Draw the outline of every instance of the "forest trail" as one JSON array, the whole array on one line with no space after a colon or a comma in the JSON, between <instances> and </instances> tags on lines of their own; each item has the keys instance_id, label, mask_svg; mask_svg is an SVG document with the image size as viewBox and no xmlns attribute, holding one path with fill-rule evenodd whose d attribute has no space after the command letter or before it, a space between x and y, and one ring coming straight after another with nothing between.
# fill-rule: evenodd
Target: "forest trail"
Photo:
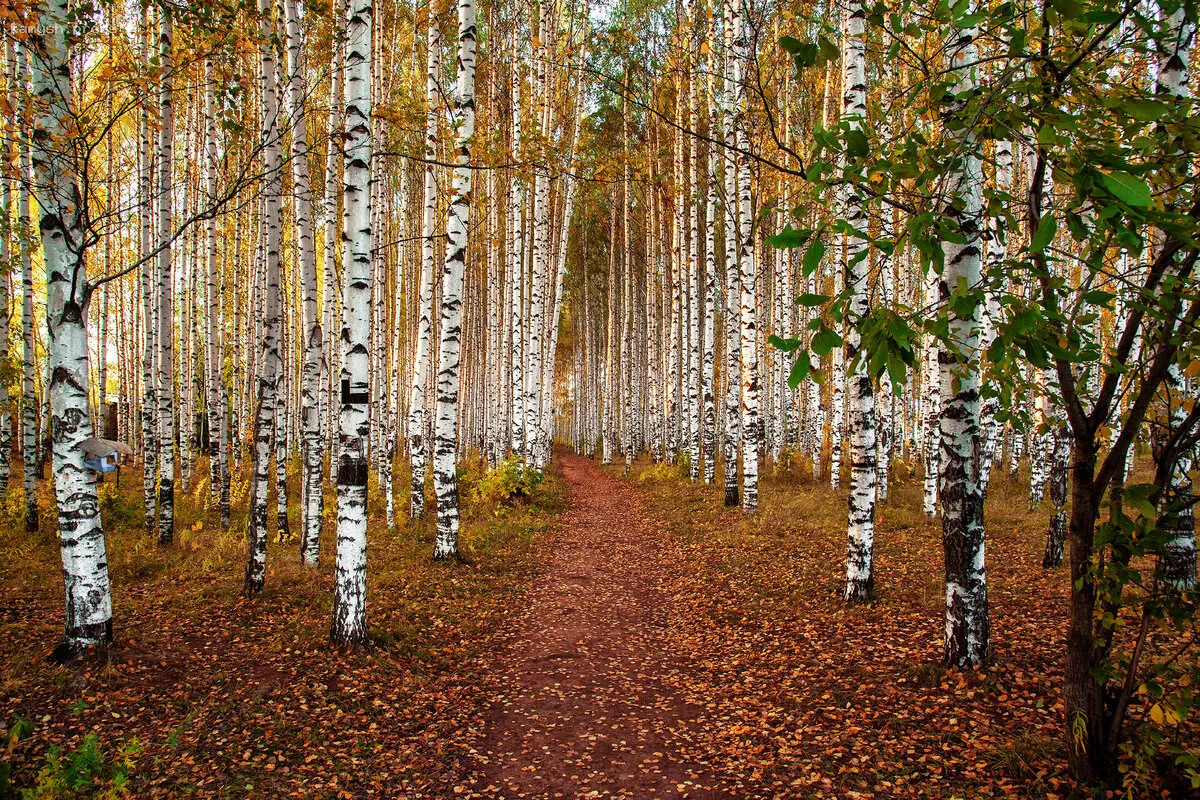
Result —
<instances>
[{"instance_id":1,"label":"forest trail","mask_svg":"<svg viewBox=\"0 0 1200 800\"><path fill-rule=\"evenodd\" d=\"M571 496L563 527L545 568L514 615L513 630L497 665L502 691L485 714L482 743L475 745L480 771L476 788L486 796L521 797L725 797L699 743L708 739L703 709L683 700L678 678L695 670L668 641L667 628L676 609L663 584L683 567L656 546L647 521L648 514L633 488L601 473L590 460L563 452L561 465Z\"/></svg>"}]
</instances>

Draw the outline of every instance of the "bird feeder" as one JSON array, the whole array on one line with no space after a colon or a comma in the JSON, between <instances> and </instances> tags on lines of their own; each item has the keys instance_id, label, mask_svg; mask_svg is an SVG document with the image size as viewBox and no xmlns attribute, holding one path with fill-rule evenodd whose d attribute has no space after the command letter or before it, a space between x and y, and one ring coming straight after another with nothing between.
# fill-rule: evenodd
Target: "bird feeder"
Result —
<instances>
[{"instance_id":1,"label":"bird feeder","mask_svg":"<svg viewBox=\"0 0 1200 800\"><path fill-rule=\"evenodd\" d=\"M79 444L85 455L84 463L85 467L101 474L113 472L117 472L117 484L119 488L120 464L121 455L133 456L134 452L132 448L124 443L107 439L87 438Z\"/></svg>"}]
</instances>

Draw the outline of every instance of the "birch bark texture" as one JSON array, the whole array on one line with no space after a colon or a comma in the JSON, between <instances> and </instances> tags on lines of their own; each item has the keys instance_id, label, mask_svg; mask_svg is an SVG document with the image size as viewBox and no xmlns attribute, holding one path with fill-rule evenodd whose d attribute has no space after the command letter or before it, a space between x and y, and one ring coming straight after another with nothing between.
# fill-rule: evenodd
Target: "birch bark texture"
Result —
<instances>
[{"instance_id":1,"label":"birch bark texture","mask_svg":"<svg viewBox=\"0 0 1200 800\"><path fill-rule=\"evenodd\" d=\"M846 602L863 602L871 598L874 590L873 555L877 471L874 389L865 360L858 357L861 340L858 323L868 312L868 278L867 219L865 198L853 183L848 183L845 195L845 220L853 230L846 237L846 283L851 292L850 317L846 326L846 350L853 368L849 383L851 458L845 597ZM851 131L863 132L866 120L866 54L865 9L861 0L849 0L846 6L845 45L843 91L843 117Z\"/></svg>"},{"instance_id":2,"label":"birch bark texture","mask_svg":"<svg viewBox=\"0 0 1200 800\"><path fill-rule=\"evenodd\" d=\"M434 453L434 486L437 499L438 519L434 550L434 559L445 559L457 555L459 526L459 500L457 480L458 424L463 276L467 254L472 182L471 150L475 124L476 0L460 0L458 7L458 49L456 94L452 122L455 132L456 163L453 174L453 188L448 217L446 253L442 277Z\"/></svg>"},{"instance_id":3,"label":"birch bark texture","mask_svg":"<svg viewBox=\"0 0 1200 800\"><path fill-rule=\"evenodd\" d=\"M64 125L73 113L69 106L73 93L70 44L68 39L69 9L67 0L39 3L40 25L29 39L32 73L32 92L39 101L30 133L33 178L39 214L47 292L48 369L54 480L66 607L64 635L51 660L65 664L90 647L112 642L111 589L95 474L85 467L81 442L93 435L89 404L89 379L86 313L90 290L86 282L85 235L81 197L70 149L61 145L67 134Z\"/></svg>"},{"instance_id":4,"label":"birch bark texture","mask_svg":"<svg viewBox=\"0 0 1200 800\"><path fill-rule=\"evenodd\" d=\"M371 128L372 0L353 0L348 13L344 76L345 104L345 175L344 179L342 309L339 432L339 461L337 481L337 534L334 601L330 637L335 644L360 647L368 642L366 625L367 512L369 415L369 339L371 311L372 240L370 194L372 149Z\"/></svg>"},{"instance_id":5,"label":"birch bark texture","mask_svg":"<svg viewBox=\"0 0 1200 800\"><path fill-rule=\"evenodd\" d=\"M746 95L745 74L749 57L746 29L744 0L728 0L733 36L734 123L737 167L737 211L740 246L739 266L741 279L739 312L741 357L740 365L742 426L741 435L742 465L742 509L747 514L757 513L758 505L759 387L756 323L757 307L757 265L754 250L750 163L747 155L749 142L746 127Z\"/></svg>"},{"instance_id":6,"label":"birch bark texture","mask_svg":"<svg viewBox=\"0 0 1200 800\"><path fill-rule=\"evenodd\" d=\"M283 0L286 29L287 63L287 92L291 122L290 129L292 149L291 158L294 195L294 222L299 254L302 302L302 339L303 357L300 412L303 438L301 540L302 553L318 550L323 512L323 481L324 447L320 421L319 394L323 378L324 333L318 308L316 256L314 239L305 100L306 90L298 0Z\"/></svg>"},{"instance_id":7,"label":"birch bark texture","mask_svg":"<svg viewBox=\"0 0 1200 800\"><path fill-rule=\"evenodd\" d=\"M432 325L435 254L435 218L437 207L437 174L436 169L441 51L440 28L430 4L427 37L425 158L423 168L423 205L421 223L421 253L416 344L410 389L408 431L410 455L411 487L410 516L417 519L424 514L425 502L426 462L425 442L427 429L426 389L432 357Z\"/></svg>"},{"instance_id":8,"label":"birch bark texture","mask_svg":"<svg viewBox=\"0 0 1200 800\"><path fill-rule=\"evenodd\" d=\"M158 503L157 531L159 544L166 545L172 543L174 530L174 455L176 434L175 417L173 353L174 344L172 255L174 130L173 76L173 15L168 3L159 6L159 60L160 70L158 152L156 158L158 171L156 237L158 251L156 265L157 289L157 363Z\"/></svg>"},{"instance_id":9,"label":"birch bark texture","mask_svg":"<svg viewBox=\"0 0 1200 800\"><path fill-rule=\"evenodd\" d=\"M939 300L949 315L949 345L943 345L938 354L941 404L940 429L941 478L939 483L945 562L945 659L948 665L961 668L981 665L991 656L985 557L983 496L979 480L980 418L979 348L981 331L981 266L982 167L978 144L968 127L955 134L962 154L960 171L953 176L947 213L962 242L944 242L945 264L939 284ZM978 54L975 28L956 30L949 52L954 97L966 97L977 84ZM962 291L968 292L976 302L954 302Z\"/></svg>"},{"instance_id":10,"label":"birch bark texture","mask_svg":"<svg viewBox=\"0 0 1200 800\"><path fill-rule=\"evenodd\" d=\"M260 357L253 439L251 489L248 528L248 552L244 590L247 595L262 593L266 572L267 508L272 438L277 424L279 383L282 372L280 347L281 309L281 284L280 263L282 208L282 161L275 53L269 21L272 0L260 0L261 36L260 50L261 144L263 156L264 184L263 210L264 304L263 330L259 350Z\"/></svg>"}]
</instances>

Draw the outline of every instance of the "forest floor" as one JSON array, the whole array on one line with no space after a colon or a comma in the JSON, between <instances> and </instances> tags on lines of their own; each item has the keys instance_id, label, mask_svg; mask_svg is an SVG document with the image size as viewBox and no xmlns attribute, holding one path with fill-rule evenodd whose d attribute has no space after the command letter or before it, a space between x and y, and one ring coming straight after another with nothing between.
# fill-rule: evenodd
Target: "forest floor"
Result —
<instances>
[{"instance_id":1,"label":"forest floor","mask_svg":"<svg viewBox=\"0 0 1200 800\"><path fill-rule=\"evenodd\" d=\"M562 452L535 496L508 508L473 495L479 474L467 470L462 562L433 564L430 520L385 531L380 497L371 502L368 620L373 647L360 653L331 649L326 638L332 592L332 540L315 572L299 566L295 542L271 542L265 595L248 602L239 595L245 546L244 511L224 533L192 496L180 499L177 542L165 552L145 537L137 487L102 490L114 586L116 642L106 663L63 668L43 662L60 631L62 598L55 536L19 533L19 490L11 491L0 533L0 725L31 722L31 732L0 753L18 787L41 787L40 797L88 796L126 780L133 797L496 797L885 798L1066 798L1059 689L1067 574L1040 568L1047 511L1027 512L1023 488L998 475L989 500L989 582L996 663L973 673L945 672L940 665L942 603L940 528L921 514L919 481L900 479L878 514L876 602L852 608L841 603L846 497L794 468L765 475L758 516L723 507L721 487L683 481L676 467L639 464L631 474ZM201 477L194 498L208 493Z\"/></svg>"}]
</instances>

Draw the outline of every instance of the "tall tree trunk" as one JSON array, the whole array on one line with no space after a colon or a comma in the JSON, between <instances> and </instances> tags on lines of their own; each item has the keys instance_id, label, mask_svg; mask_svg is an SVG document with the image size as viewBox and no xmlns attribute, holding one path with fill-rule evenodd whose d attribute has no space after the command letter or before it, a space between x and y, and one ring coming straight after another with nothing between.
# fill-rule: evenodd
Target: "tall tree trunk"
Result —
<instances>
[{"instance_id":1,"label":"tall tree trunk","mask_svg":"<svg viewBox=\"0 0 1200 800\"><path fill-rule=\"evenodd\" d=\"M22 273L22 336L23 346L22 369L22 452L25 511L25 531L31 533L39 530L37 487L40 474L38 451L39 430L36 385L36 359L34 317L34 287L31 259L31 238L33 230L30 203L30 182L32 175L32 152L27 135L18 135L20 151L18 193L19 227L23 234L20 239L20 254ZM23 87L28 79L27 45L18 45L16 71ZM25 130L29 130L28 106L23 106L19 114Z\"/></svg>"},{"instance_id":2,"label":"tall tree trunk","mask_svg":"<svg viewBox=\"0 0 1200 800\"><path fill-rule=\"evenodd\" d=\"M90 290L87 284L81 199L71 155L73 148L63 145L70 134L63 123L72 118L73 85L68 34L69 12L66 0L38 4L39 25L28 39L31 54L32 94L39 99L31 134L32 163L46 275L49 388L55 493L66 602L65 636L51 657L60 664L71 660L87 648L112 641L111 592L95 473L85 467L81 443L93 434L89 411L89 374L85 320Z\"/></svg>"},{"instance_id":3,"label":"tall tree trunk","mask_svg":"<svg viewBox=\"0 0 1200 800\"><path fill-rule=\"evenodd\" d=\"M980 491L986 496L1001 429L996 419L996 413L999 409L999 396L992 396L982 399L980 417L982 445L979 472ZM1004 223L1001 214L991 214L988 218L983 240L986 245L984 274L996 274L1002 268L1007 256L1007 233L1003 228ZM1011 188L1013 174L1013 151L1011 141L997 140L995 144L994 162L995 166L994 183L997 191L1008 192ZM984 327L981 342L981 352L986 353L996 336L996 328L1001 312L999 299L994 292L988 290L984 312Z\"/></svg>"},{"instance_id":4,"label":"tall tree trunk","mask_svg":"<svg viewBox=\"0 0 1200 800\"><path fill-rule=\"evenodd\" d=\"M850 383L850 417L851 463L845 601L864 602L872 596L874 589L873 553L876 493L876 444L874 389L865 358L858 358L861 339L859 323L869 311L867 229L866 200L851 183L845 190L846 220L853 230L846 238L846 282L851 292L850 315L846 327L846 348L853 367ZM843 89L843 118L851 130L862 131L866 122L866 92L865 11L861 0L850 0L846 6L845 47Z\"/></svg>"},{"instance_id":5,"label":"tall tree trunk","mask_svg":"<svg viewBox=\"0 0 1200 800\"><path fill-rule=\"evenodd\" d=\"M206 402L208 415L211 498L222 510L222 525L228 524L223 495L224 475L227 469L227 446L224 437L224 393L222 384L219 336L220 325L219 280L217 258L217 220L215 216L206 221L206 271L208 310L205 362L207 377L206 383L207 393ZM214 86L215 77L212 57L205 60L205 83L204 106L205 130L205 190L208 203L215 206L218 186L218 168L217 129Z\"/></svg>"},{"instance_id":6,"label":"tall tree trunk","mask_svg":"<svg viewBox=\"0 0 1200 800\"><path fill-rule=\"evenodd\" d=\"M267 534L267 508L272 440L279 411L279 384L283 373L280 349L281 307L281 285L280 262L282 210L282 144L276 82L275 50L271 38L271 0L260 0L260 58L261 140L264 176L263 218L264 300L263 328L260 341L255 422L254 420L251 487L248 530L248 552L244 590L249 595L261 593L265 578Z\"/></svg>"},{"instance_id":7,"label":"tall tree trunk","mask_svg":"<svg viewBox=\"0 0 1200 800\"><path fill-rule=\"evenodd\" d=\"M164 545L172 543L174 528L174 451L176 435L175 418L173 353L174 343L172 275L173 202L173 164L174 124L173 101L173 19L170 5L164 3L160 6L159 61L161 73L157 166L158 170L157 202L157 320L158 374L157 378L158 436L158 543Z\"/></svg>"},{"instance_id":8,"label":"tall tree trunk","mask_svg":"<svg viewBox=\"0 0 1200 800\"><path fill-rule=\"evenodd\" d=\"M446 255L442 279L434 461L434 483L438 509L438 521L434 552L435 559L448 558L457 554L459 525L459 500L457 478L459 379L461 332L461 299L468 242L472 178L471 147L475 122L476 9L475 0L459 0L457 86L453 117L456 133L457 160L453 178L453 189L448 218Z\"/></svg>"},{"instance_id":9,"label":"tall tree trunk","mask_svg":"<svg viewBox=\"0 0 1200 800\"><path fill-rule=\"evenodd\" d=\"M320 418L319 395L323 380L324 331L318 311L317 271L314 239L305 100L306 86L297 0L283 0L287 39L287 91L291 116L292 170L294 194L294 213L299 254L302 300L301 336L303 355L300 414L303 428L301 543L302 554L319 547L323 509L323 478L324 452Z\"/></svg>"},{"instance_id":10,"label":"tall tree trunk","mask_svg":"<svg viewBox=\"0 0 1200 800\"><path fill-rule=\"evenodd\" d=\"M946 605L945 656L947 664L960 668L981 665L991 656L984 545L983 494L978 480L980 439L979 374L980 305L974 303L965 315L961 310L962 304L954 302L963 285L970 291L977 291L981 280L981 254L982 170L978 146L971 132L956 133L963 153L961 172L953 177L951 201L946 210L963 242L944 242L945 264L939 286L941 303L950 313L949 332L955 347L939 353L941 393L940 439L941 465L940 491L945 562ZM949 53L956 97L966 97L977 86L978 54L975 28L958 31Z\"/></svg>"},{"instance_id":11,"label":"tall tree trunk","mask_svg":"<svg viewBox=\"0 0 1200 800\"><path fill-rule=\"evenodd\" d=\"M369 362L368 344L371 308L372 239L369 188L372 154L371 122L372 0L353 0L348 19L345 64L345 164L343 230L343 308L340 390L337 543L334 601L330 637L335 644L359 646L367 642L365 610L366 602L367 491L368 479L367 445L369 430L368 402Z\"/></svg>"},{"instance_id":12,"label":"tall tree trunk","mask_svg":"<svg viewBox=\"0 0 1200 800\"><path fill-rule=\"evenodd\" d=\"M749 142L746 127L746 93L745 76L750 56L747 41L744 0L728 0L733 33L733 69L735 116L734 120L737 167L737 188L739 235L741 250L739 261L741 282L740 297L740 323L742 434L741 438L743 471L742 506L745 513L756 513L758 504L759 386L756 324L757 302L757 265L754 250L750 165L748 154Z\"/></svg>"},{"instance_id":13,"label":"tall tree trunk","mask_svg":"<svg viewBox=\"0 0 1200 800\"><path fill-rule=\"evenodd\" d=\"M723 26L725 61L723 66L722 125L724 188L724 233L725 255L724 309L725 353L724 369L726 385L725 410L724 464L725 506L735 507L739 504L738 457L741 424L740 401L740 267L738 263L740 248L740 210L737 200L737 160L733 149L736 90L733 78L731 3L737 0L726 0L726 14Z\"/></svg>"},{"instance_id":14,"label":"tall tree trunk","mask_svg":"<svg viewBox=\"0 0 1200 800\"><path fill-rule=\"evenodd\" d=\"M437 183L436 162L438 126L438 101L441 55L440 30L431 5L427 37L425 161L423 165L423 207L421 225L421 261L418 300L418 323L410 393L408 430L410 451L411 493L410 514L415 519L423 515L425 503L426 462L425 441L428 428L426 402L426 390L432 358L432 327L435 249L435 218L437 207Z\"/></svg>"},{"instance_id":15,"label":"tall tree trunk","mask_svg":"<svg viewBox=\"0 0 1200 800\"><path fill-rule=\"evenodd\" d=\"M0 217L3 221L4 232L0 237L0 264L5 265L4 273L0 278L0 362L8 365L10 357L11 263L10 239L15 240L12 236L12 208L14 176L11 171L13 152L13 122L11 116L0 122L0 157L4 161L0 168ZM0 387L0 496L6 494L11 474L11 464L13 424L12 401L6 379ZM6 101L10 112L16 108L16 88L17 78L11 45L6 47L3 67L6 80Z\"/></svg>"},{"instance_id":16,"label":"tall tree trunk","mask_svg":"<svg viewBox=\"0 0 1200 800\"><path fill-rule=\"evenodd\" d=\"M327 147L323 201L324 222L322 331L331 333L334 329L334 310L337 299L337 244L340 237L340 220L338 216L338 190L341 183L342 149L343 54L342 25L346 0L333 0L333 30L337 33L332 44L329 111L327 124L329 141ZM337 336L324 336L325 346L323 353L321 404L322 438L329 452L329 470L335 472L338 455L334 446L332 416L336 351L339 346ZM315 567L319 562L320 541L302 541L302 562Z\"/></svg>"}]
</instances>

